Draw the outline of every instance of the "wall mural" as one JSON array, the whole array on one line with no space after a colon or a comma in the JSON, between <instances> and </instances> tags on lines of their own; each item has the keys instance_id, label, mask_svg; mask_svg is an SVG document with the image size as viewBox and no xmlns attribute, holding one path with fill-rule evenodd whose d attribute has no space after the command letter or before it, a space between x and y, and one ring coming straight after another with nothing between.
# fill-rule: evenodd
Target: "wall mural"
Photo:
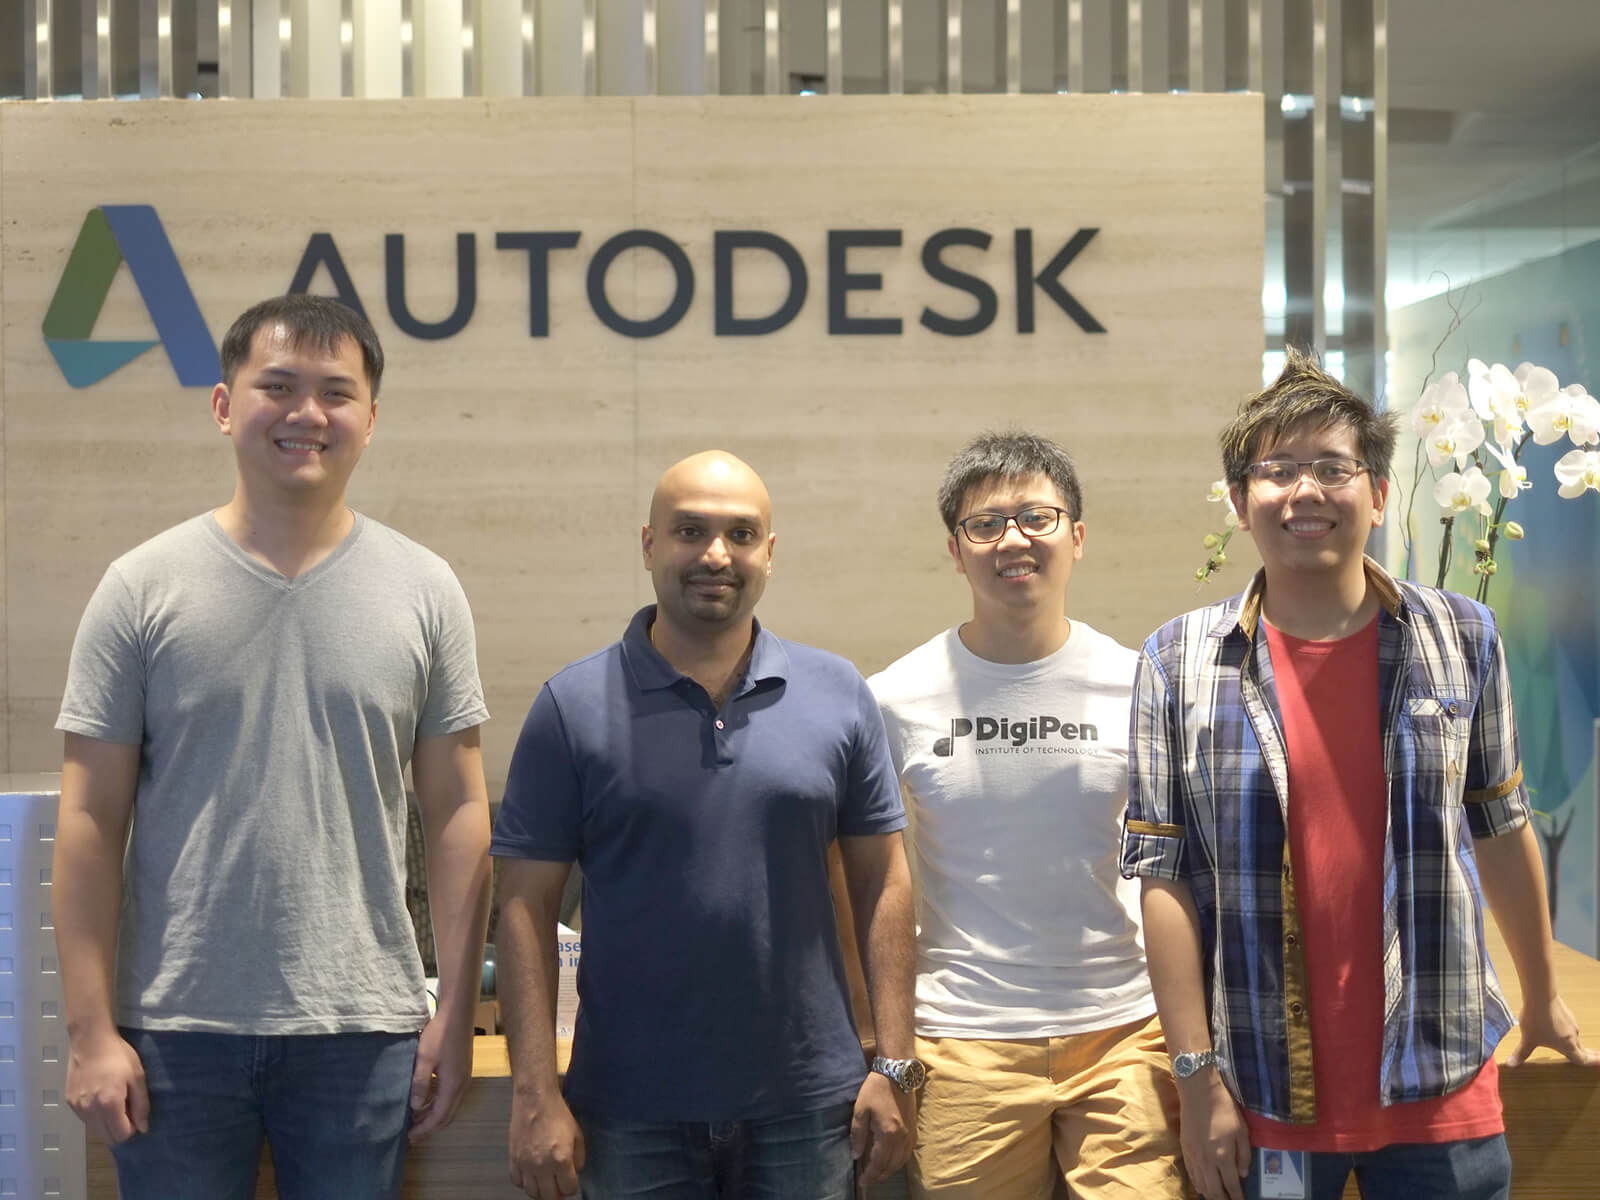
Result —
<instances>
[{"instance_id":1,"label":"wall mural","mask_svg":"<svg viewBox=\"0 0 1600 1200\"><path fill-rule=\"evenodd\" d=\"M1588 493L1568 500L1558 497L1553 465L1573 447L1564 439L1548 446L1527 445L1520 459L1533 486L1516 498L1506 512L1528 531L1521 541L1500 540L1493 554L1498 568L1489 598L1502 630L1513 685L1525 773L1547 869L1556 937L1591 956L1600 951L1595 882L1600 874L1596 748L1600 740L1600 593L1600 497ZM1600 306L1585 283L1600 266L1600 243L1593 243L1394 312L1391 319L1396 350L1391 379L1391 406L1404 412L1411 408L1438 351L1434 377L1449 369L1464 372L1468 357L1515 366L1526 361L1551 369L1562 384L1599 385L1590 349L1600 335ZM1411 539L1409 563L1397 537L1391 537L1390 560L1422 582L1434 581L1440 528L1429 480L1409 498L1416 444L1406 428L1396 454L1394 477L1404 487L1396 514L1405 520ZM1477 581L1459 544L1447 585L1471 595Z\"/></svg>"}]
</instances>

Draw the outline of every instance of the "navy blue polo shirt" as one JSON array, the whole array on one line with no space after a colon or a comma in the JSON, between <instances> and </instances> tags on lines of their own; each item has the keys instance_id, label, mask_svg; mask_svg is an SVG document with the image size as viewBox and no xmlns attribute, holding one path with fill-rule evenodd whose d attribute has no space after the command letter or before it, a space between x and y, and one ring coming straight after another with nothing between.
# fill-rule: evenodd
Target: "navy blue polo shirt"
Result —
<instances>
[{"instance_id":1,"label":"navy blue polo shirt","mask_svg":"<svg viewBox=\"0 0 1600 1200\"><path fill-rule=\"evenodd\" d=\"M580 1008L565 1095L572 1108L614 1118L651 1121L727 1121L809 1112L854 1098L866 1073L852 1018L825 857L834 837L885 834L907 823L878 707L855 667L836 655L780 639L757 625L748 671L719 711L702 686L673 669L648 641L655 607L637 613L620 642L566 667L546 684L530 709L515 751L491 849L495 855L580 863L583 871L583 951L578 980Z\"/></svg>"}]
</instances>

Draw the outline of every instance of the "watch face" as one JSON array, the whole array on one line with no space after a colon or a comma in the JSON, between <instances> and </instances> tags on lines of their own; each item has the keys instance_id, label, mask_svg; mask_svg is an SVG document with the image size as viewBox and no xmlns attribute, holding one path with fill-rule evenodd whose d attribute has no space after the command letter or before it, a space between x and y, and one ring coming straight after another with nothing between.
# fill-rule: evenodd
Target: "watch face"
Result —
<instances>
[{"instance_id":1,"label":"watch face","mask_svg":"<svg viewBox=\"0 0 1600 1200\"><path fill-rule=\"evenodd\" d=\"M1209 1052L1182 1052L1173 1057L1173 1066L1175 1075L1180 1079L1186 1079L1192 1076L1205 1067L1215 1062L1214 1056Z\"/></svg>"},{"instance_id":2,"label":"watch face","mask_svg":"<svg viewBox=\"0 0 1600 1200\"><path fill-rule=\"evenodd\" d=\"M903 1077L901 1085L906 1091L915 1091L921 1088L925 1083L927 1074L925 1066L920 1060L912 1059L906 1061L903 1068Z\"/></svg>"}]
</instances>

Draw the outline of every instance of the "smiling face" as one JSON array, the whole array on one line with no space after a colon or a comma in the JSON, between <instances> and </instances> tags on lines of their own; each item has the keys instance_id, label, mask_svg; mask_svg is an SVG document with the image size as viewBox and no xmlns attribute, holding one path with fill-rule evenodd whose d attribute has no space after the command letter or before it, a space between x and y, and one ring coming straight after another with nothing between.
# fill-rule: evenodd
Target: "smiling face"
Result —
<instances>
[{"instance_id":1,"label":"smiling face","mask_svg":"<svg viewBox=\"0 0 1600 1200\"><path fill-rule=\"evenodd\" d=\"M1269 579L1279 573L1359 573L1368 535L1382 523L1387 492L1387 480L1374 481L1370 471L1361 472L1345 487L1323 487L1313 479L1309 470L1305 470L1285 489L1248 477L1243 494L1236 485L1231 494L1242 528L1251 532ZM1254 459L1286 459L1302 462L1335 457L1361 459L1356 431L1346 423L1296 427L1260 449Z\"/></svg>"},{"instance_id":2,"label":"smiling face","mask_svg":"<svg viewBox=\"0 0 1600 1200\"><path fill-rule=\"evenodd\" d=\"M218 384L213 393L213 416L222 432L233 440L242 485L252 491L339 500L374 430L376 406L366 375L360 346L351 338L343 338L331 349L295 341L281 324L267 324L255 333L249 357L238 368L231 383Z\"/></svg>"},{"instance_id":3,"label":"smiling face","mask_svg":"<svg viewBox=\"0 0 1600 1200\"><path fill-rule=\"evenodd\" d=\"M642 530L643 560L650 572L658 604L657 619L690 637L736 629L750 620L770 573L776 536L771 529L770 500L760 478L740 459L709 451L684 460L663 475L652 500L650 524Z\"/></svg>"},{"instance_id":4,"label":"smiling face","mask_svg":"<svg viewBox=\"0 0 1600 1200\"><path fill-rule=\"evenodd\" d=\"M1047 609L1053 617L1063 614L1073 565L1082 557L1085 535L1084 523L1073 520L1070 511L1062 514L1054 531L1029 538L1014 521L1008 521L998 542L974 543L959 525L947 543L958 572L965 576L972 590L975 616L981 622L987 614L1024 614ZM1021 479L991 479L969 489L961 504L960 520L979 514L996 514L1007 518L1030 508L1049 507L1067 509L1067 503L1050 479L1042 473Z\"/></svg>"}]
</instances>

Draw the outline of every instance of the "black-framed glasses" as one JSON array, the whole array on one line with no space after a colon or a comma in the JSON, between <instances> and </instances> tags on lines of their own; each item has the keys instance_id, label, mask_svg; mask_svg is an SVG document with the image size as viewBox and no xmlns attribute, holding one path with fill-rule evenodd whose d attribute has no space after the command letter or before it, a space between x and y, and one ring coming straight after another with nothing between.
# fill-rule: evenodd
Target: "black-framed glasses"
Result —
<instances>
[{"instance_id":1,"label":"black-framed glasses","mask_svg":"<svg viewBox=\"0 0 1600 1200\"><path fill-rule=\"evenodd\" d=\"M1281 490L1292 488L1307 470L1321 488L1341 488L1349 485L1370 468L1364 461L1350 457L1338 456L1305 461L1282 458L1272 458L1251 464L1247 469L1250 476L1257 481Z\"/></svg>"},{"instance_id":2,"label":"black-framed glasses","mask_svg":"<svg viewBox=\"0 0 1600 1200\"><path fill-rule=\"evenodd\" d=\"M1020 532L1029 539L1046 536L1056 531L1062 516L1067 514L1067 510L1054 506L1033 506L1012 514L992 513L988 512L974 514L959 521L958 526L974 544L986 544L1001 541L1009 524L1015 523Z\"/></svg>"}]
</instances>

